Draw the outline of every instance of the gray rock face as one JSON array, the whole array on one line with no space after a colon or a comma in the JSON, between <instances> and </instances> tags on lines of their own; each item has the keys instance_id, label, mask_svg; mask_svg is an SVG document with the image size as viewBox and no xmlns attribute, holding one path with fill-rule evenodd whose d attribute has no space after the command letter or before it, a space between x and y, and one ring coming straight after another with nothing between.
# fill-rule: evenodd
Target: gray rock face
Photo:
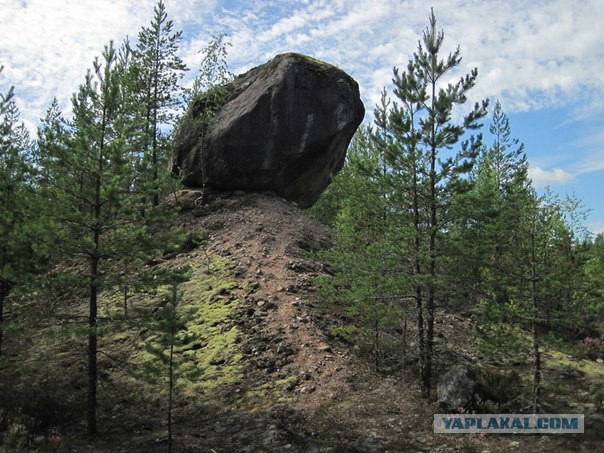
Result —
<instances>
[{"instance_id":1,"label":"gray rock face","mask_svg":"<svg viewBox=\"0 0 604 453\"><path fill-rule=\"evenodd\" d=\"M205 186L221 190L235 190L272 191L302 207L308 207L316 202L333 177L342 167L348 145L364 116L364 107L360 99L358 84L348 75L336 67L299 54L289 53L277 56L267 63L245 73L226 86L226 101L218 110L209 125L204 125L199 116L204 107L197 100L192 103L176 134L173 161L173 170L182 172L185 185L191 187Z\"/></svg>"},{"instance_id":2,"label":"gray rock face","mask_svg":"<svg viewBox=\"0 0 604 453\"><path fill-rule=\"evenodd\" d=\"M437 385L437 396L439 404L444 408L448 410L454 410L467 407L475 400L477 385L473 372L464 367L459 366L452 369L441 377Z\"/></svg>"}]
</instances>

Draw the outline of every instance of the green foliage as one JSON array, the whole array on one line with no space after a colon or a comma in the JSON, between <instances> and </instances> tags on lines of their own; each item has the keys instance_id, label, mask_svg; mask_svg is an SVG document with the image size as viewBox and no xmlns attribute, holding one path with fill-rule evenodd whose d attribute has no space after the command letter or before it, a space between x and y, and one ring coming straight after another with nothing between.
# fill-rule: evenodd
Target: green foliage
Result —
<instances>
[{"instance_id":1,"label":"green foliage","mask_svg":"<svg viewBox=\"0 0 604 453\"><path fill-rule=\"evenodd\" d=\"M459 116L457 110L466 102L467 94L476 84L477 70L473 71L456 82L443 87L438 83L459 65L461 58L459 47L444 60L440 56L444 33L438 31L433 12L418 49L403 72L394 69L394 102L385 91L375 111L375 129L361 130L353 142L346 165L313 212L320 219L335 226L339 243L328 258L338 271L333 281L336 297L348 301L347 312L353 318L362 320L374 337L374 352L377 358L380 330L402 324L413 305L417 319L418 347L424 395L430 393L434 334L435 307L446 303L456 296L459 287L449 269L457 254L448 234L456 222L463 222L463 210L455 209L455 201L468 192L471 186L467 177L481 148L481 135L469 135L481 126L480 120L486 115L487 101L474 105L457 124L452 118Z\"/></svg>"},{"instance_id":2,"label":"green foliage","mask_svg":"<svg viewBox=\"0 0 604 453\"><path fill-rule=\"evenodd\" d=\"M192 88L186 92L188 99L197 99L202 95L209 104L217 105L220 104L219 100L223 98L225 86L232 80L234 76L228 69L227 57L228 53L228 48L232 44L226 40L227 36L224 32L217 35L213 35L212 39L205 48L200 51L203 56L200 65L198 74L194 81Z\"/></svg>"},{"instance_id":3,"label":"green foliage","mask_svg":"<svg viewBox=\"0 0 604 453\"><path fill-rule=\"evenodd\" d=\"M19 120L20 115L14 99L14 90L11 86L6 93L0 92L0 235L2 239L0 245L0 355L2 351L2 342L4 326L4 303L14 285L26 285L28 277L35 268L32 262L31 237L29 233L31 229L32 191L31 182L31 152L32 146L27 129Z\"/></svg>"},{"instance_id":4,"label":"green foliage","mask_svg":"<svg viewBox=\"0 0 604 453\"><path fill-rule=\"evenodd\" d=\"M464 176L472 169L481 144L482 134L472 135L462 142L462 137L481 126L480 120L486 115L487 101L475 104L459 123L453 122L454 110L466 102L468 93L475 85L478 74L476 68L457 82L441 87L438 81L444 78L460 64L461 54L459 47L444 60L440 56L445 34L437 29L433 11L417 50L402 73L395 67L393 80L395 101L391 103L384 92L381 105L376 108L376 133L373 139L384 154L385 169L390 177L393 190L389 200L400 224L398 242L410 257L410 265L405 272L411 282L409 297L415 300L420 361L422 393L426 396L430 394L434 335L435 306L450 298L451 287L446 278L448 256L445 232L455 220L452 199L468 191L469 186ZM458 146L458 151L452 154L450 150Z\"/></svg>"},{"instance_id":5,"label":"green foliage","mask_svg":"<svg viewBox=\"0 0 604 453\"><path fill-rule=\"evenodd\" d=\"M158 205L162 196L166 195L165 187L169 185L171 175L168 170L168 163L171 157L171 138L168 130L177 120L177 111L183 102L182 91L179 82L187 69L178 52L182 38L182 31L173 32L174 22L168 18L164 2L159 0L154 9L154 17L149 26L142 27L139 33L137 46L132 50L127 42L123 50L123 60L128 63L124 81L133 111L138 149L133 152L137 162L137 173L136 184L147 186L151 192L150 203L154 206Z\"/></svg>"},{"instance_id":6,"label":"green foliage","mask_svg":"<svg viewBox=\"0 0 604 453\"><path fill-rule=\"evenodd\" d=\"M111 43L104 51L101 59L95 60L83 83L73 98L74 122L63 121L56 102L51 106L39 132L36 164L38 169L36 185L40 210L45 216L47 224L39 233L45 244L39 251L52 255L52 259L71 262L80 277L78 284L89 296L88 332L89 342L89 430L92 435L96 430L95 414L96 382L96 353L98 314L98 297L101 291L118 283L125 287L132 284L128 274L134 269L136 263L150 260L160 251L175 241L176 231L167 232L164 227L171 222L174 212L167 208L149 204L150 200L162 190L157 179L153 185L139 183L140 170L133 160L140 142L135 139L139 116L131 110L131 94L124 83L128 78L127 60L123 59ZM127 301L127 288L124 297Z\"/></svg>"},{"instance_id":7,"label":"green foliage","mask_svg":"<svg viewBox=\"0 0 604 453\"><path fill-rule=\"evenodd\" d=\"M343 341L350 344L354 344L356 336L358 332L358 328L353 325L343 325L341 326L335 325L330 328L330 335L338 340Z\"/></svg>"},{"instance_id":8,"label":"green foliage","mask_svg":"<svg viewBox=\"0 0 604 453\"><path fill-rule=\"evenodd\" d=\"M323 281L321 293L324 299L336 298L343 302L347 315L356 320L361 328L359 339L364 345L368 345L374 358L376 368L380 368L380 332L397 324L400 318L398 312L404 310L399 297L406 283L396 272L401 260L396 248L392 247L392 240L396 232L390 220L386 181L383 172L383 162L378 150L370 144L370 131L362 128L354 138L348 154L347 163L332 185L342 198L325 198L315 213L320 216L332 217L338 236L338 243L334 249L322 254L338 271L333 279Z\"/></svg>"},{"instance_id":9,"label":"green foliage","mask_svg":"<svg viewBox=\"0 0 604 453\"><path fill-rule=\"evenodd\" d=\"M191 88L185 91L188 101L189 115L206 126L210 125L219 109L223 106L231 94L229 84L234 76L228 69L227 58L227 49L231 44L226 40L227 34L221 33L214 36L208 45L200 51L203 55L200 65L199 72L195 79Z\"/></svg>"}]
</instances>

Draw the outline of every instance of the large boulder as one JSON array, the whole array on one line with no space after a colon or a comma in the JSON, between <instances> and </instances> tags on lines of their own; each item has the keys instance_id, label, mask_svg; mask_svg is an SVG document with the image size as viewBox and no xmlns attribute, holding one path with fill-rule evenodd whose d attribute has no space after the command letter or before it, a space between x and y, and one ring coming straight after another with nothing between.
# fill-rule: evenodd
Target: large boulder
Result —
<instances>
[{"instance_id":1,"label":"large boulder","mask_svg":"<svg viewBox=\"0 0 604 453\"><path fill-rule=\"evenodd\" d=\"M440 407L447 411L470 411L488 402L499 404L501 408L512 402L519 396L522 386L520 377L516 371L505 372L495 369L477 365L471 366L456 365L440 378L437 384L437 396Z\"/></svg>"},{"instance_id":2,"label":"large boulder","mask_svg":"<svg viewBox=\"0 0 604 453\"><path fill-rule=\"evenodd\" d=\"M223 88L224 98L210 121L203 119L209 102L201 96L193 100L175 136L173 168L183 175L187 187L208 187L220 190L272 191L304 208L313 205L343 165L347 148L364 115L364 107L360 99L358 84L346 73L331 65L300 54L289 53L276 56L270 61L245 73Z\"/></svg>"}]
</instances>

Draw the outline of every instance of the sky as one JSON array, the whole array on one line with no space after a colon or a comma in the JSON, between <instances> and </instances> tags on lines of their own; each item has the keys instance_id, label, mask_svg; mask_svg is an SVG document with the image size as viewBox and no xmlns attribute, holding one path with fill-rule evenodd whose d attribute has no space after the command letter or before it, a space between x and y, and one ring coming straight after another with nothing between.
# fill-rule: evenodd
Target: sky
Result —
<instances>
[{"instance_id":1,"label":"sky","mask_svg":"<svg viewBox=\"0 0 604 453\"><path fill-rule=\"evenodd\" d=\"M460 45L463 61L449 81L454 81L476 67L479 73L477 85L470 94L468 106L481 99L499 100L510 120L513 135L525 144L534 186L539 189L548 186L559 195L574 194L591 210L586 225L594 233L604 232L604 18L604 0L375 0L163 0L176 30L183 30L181 56L190 68L185 84L194 77L201 58L199 51L205 47L213 34L225 32L231 44L228 58L230 70L236 74L263 63L277 54L290 51L300 52L338 66L354 77L359 83L369 122L382 90L391 88L392 67L404 69L415 50L433 6L439 27L446 33L443 48L446 54ZM118 43L127 37L134 43L141 27L150 23L157 0L0 0L0 64L4 69L0 76L0 93L5 93L13 84L22 118L30 130L34 131L55 96L65 111L69 113L71 95L83 81L86 71L111 39ZM485 133L486 144L491 138Z\"/></svg>"}]
</instances>

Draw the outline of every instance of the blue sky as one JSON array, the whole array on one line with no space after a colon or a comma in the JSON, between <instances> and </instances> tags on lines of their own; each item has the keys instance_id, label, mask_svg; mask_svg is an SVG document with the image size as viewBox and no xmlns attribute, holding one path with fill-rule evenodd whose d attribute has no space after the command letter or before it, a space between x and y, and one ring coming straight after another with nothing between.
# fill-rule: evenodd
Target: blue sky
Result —
<instances>
[{"instance_id":1,"label":"blue sky","mask_svg":"<svg viewBox=\"0 0 604 453\"><path fill-rule=\"evenodd\" d=\"M182 56L190 68L189 82L199 64L199 53L214 32L226 31L232 44L229 53L231 71L238 73L264 62L276 54L288 51L302 52L339 66L358 80L368 113L372 111L382 89L390 85L393 66L404 68L416 47L433 5L440 26L445 32L445 50L450 51L460 44L463 58L459 73L452 75L452 81L475 66L479 69L478 86L472 91L471 102L486 98L499 99L510 119L513 134L525 143L531 167L530 173L536 187L550 186L559 194L574 193L592 210L587 225L594 232L604 232L604 45L604 0L432 0L301 0L297 1L269 0L165 0L167 10L177 29L183 30ZM0 64L6 66L0 77L0 93L14 84L23 120L33 131L55 95L68 113L71 95L82 81L87 68L109 40L119 42L127 36L134 40L141 26L149 24L156 0L0 0Z\"/></svg>"}]
</instances>

